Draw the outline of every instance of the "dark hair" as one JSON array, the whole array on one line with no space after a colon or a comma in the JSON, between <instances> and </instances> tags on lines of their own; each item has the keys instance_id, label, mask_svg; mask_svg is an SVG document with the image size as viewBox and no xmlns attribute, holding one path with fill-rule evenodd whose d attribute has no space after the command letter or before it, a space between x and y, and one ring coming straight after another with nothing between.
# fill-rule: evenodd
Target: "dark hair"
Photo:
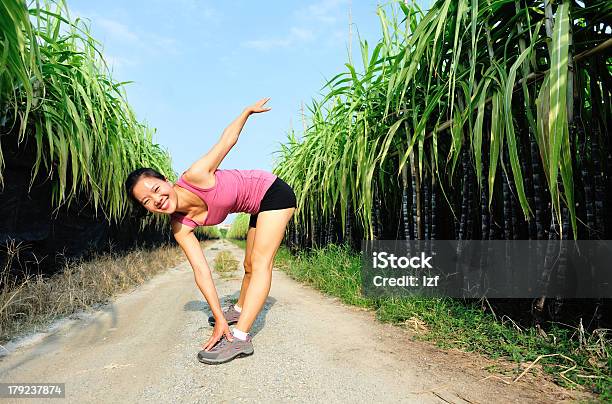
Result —
<instances>
[{"instance_id":1,"label":"dark hair","mask_svg":"<svg viewBox=\"0 0 612 404\"><path fill-rule=\"evenodd\" d=\"M136 208L143 208L139 201L135 197L133 193L133 189L135 185L141 177L148 177L157 178L164 181L167 179L162 174L155 170L151 168L140 168L135 170L130 173L125 181L125 188L127 192L130 199Z\"/></svg>"}]
</instances>

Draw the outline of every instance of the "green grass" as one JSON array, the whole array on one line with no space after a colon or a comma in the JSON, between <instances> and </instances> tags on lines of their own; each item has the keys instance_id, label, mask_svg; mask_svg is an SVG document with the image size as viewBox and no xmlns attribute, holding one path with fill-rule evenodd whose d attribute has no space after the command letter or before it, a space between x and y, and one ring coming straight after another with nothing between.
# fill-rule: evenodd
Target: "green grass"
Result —
<instances>
[{"instance_id":1,"label":"green grass","mask_svg":"<svg viewBox=\"0 0 612 404\"><path fill-rule=\"evenodd\" d=\"M349 251L345 246L328 245L324 248L294 256L284 247L279 248L275 260L275 266L283 270L294 279L312 286L327 294L338 297L345 303L375 310L378 320L416 329L415 339L431 341L441 348L458 348L465 351L481 353L491 358L502 358L519 363L531 363L541 355L558 355L541 358L538 362L557 384L571 388L580 385L597 394L603 402L612 400L612 348L606 335L585 335L586 341L580 344L577 337L572 338L573 330L554 325L547 329L548 338L538 335L535 329L517 329L509 319L500 322L491 313L483 311L479 303L467 303L448 298L368 298L361 295L360 255ZM517 378L523 369L518 365L512 377ZM233 240L232 241L244 249L245 241ZM576 368L563 374L561 372L573 366L575 361Z\"/></svg>"},{"instance_id":2,"label":"green grass","mask_svg":"<svg viewBox=\"0 0 612 404\"><path fill-rule=\"evenodd\" d=\"M200 241L214 239L218 239L222 238L221 232L218 227L214 226L199 226L195 228L194 233Z\"/></svg>"},{"instance_id":3,"label":"green grass","mask_svg":"<svg viewBox=\"0 0 612 404\"><path fill-rule=\"evenodd\" d=\"M230 228L227 232L225 237L229 239L233 239L242 240L246 239L249 223L250 215L245 213L239 213L234 220Z\"/></svg>"}]
</instances>

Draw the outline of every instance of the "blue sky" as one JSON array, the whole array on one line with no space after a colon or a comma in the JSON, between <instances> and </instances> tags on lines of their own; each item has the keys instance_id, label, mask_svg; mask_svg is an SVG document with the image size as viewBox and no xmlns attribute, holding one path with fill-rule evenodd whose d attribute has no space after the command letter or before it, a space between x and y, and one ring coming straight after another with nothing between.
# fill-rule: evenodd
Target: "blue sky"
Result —
<instances>
[{"instance_id":1,"label":"blue sky","mask_svg":"<svg viewBox=\"0 0 612 404\"><path fill-rule=\"evenodd\" d=\"M126 87L127 98L140 120L157 129L154 140L167 149L172 157L174 170L179 174L210 149L219 138L224 128L247 106L264 97L272 97L268 104L273 109L265 113L252 115L244 128L237 144L224 159L220 168L255 169L272 170L275 152L285 140L290 127L301 128L300 105L318 97L325 81L342 71L348 59L349 5L351 10L353 26L353 58L360 61L357 33L374 45L379 37L379 20L376 14L377 0L317 0L309 2L276 1L272 2L185 0L107 0L103 1L67 0L72 16L90 19L93 36L103 43L103 52L112 69L114 78L120 81L135 81ZM234 215L229 215L225 222L231 222Z\"/></svg>"}]
</instances>

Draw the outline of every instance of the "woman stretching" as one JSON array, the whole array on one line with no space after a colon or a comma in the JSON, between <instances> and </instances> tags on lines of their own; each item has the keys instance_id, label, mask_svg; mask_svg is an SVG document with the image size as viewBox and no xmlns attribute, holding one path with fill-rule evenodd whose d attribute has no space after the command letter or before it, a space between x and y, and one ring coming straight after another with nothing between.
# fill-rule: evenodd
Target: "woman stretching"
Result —
<instances>
[{"instance_id":1,"label":"woman stretching","mask_svg":"<svg viewBox=\"0 0 612 404\"><path fill-rule=\"evenodd\" d=\"M194 272L195 281L209 305L213 315L208 322L215 325L212 334L197 357L202 363L213 364L223 363L238 357L250 355L254 352L249 332L269 293L271 282L273 261L285 233L286 226L296 208L295 194L289 185L272 173L260 170L216 169L235 143L250 114L269 111L270 107L264 107L269 98L261 100L244 110L224 131L220 139L209 152L197 161L173 184L158 172L149 168L142 168L130 173L125 183L126 190L133 201L151 212L170 214L172 230L174 237L186 255ZM244 265L245 270L238 302L222 311L210 270L198 241L193 232L196 226L211 226L221 223L229 213L244 212L251 214L247 235ZM229 324L236 327L230 332Z\"/></svg>"}]
</instances>

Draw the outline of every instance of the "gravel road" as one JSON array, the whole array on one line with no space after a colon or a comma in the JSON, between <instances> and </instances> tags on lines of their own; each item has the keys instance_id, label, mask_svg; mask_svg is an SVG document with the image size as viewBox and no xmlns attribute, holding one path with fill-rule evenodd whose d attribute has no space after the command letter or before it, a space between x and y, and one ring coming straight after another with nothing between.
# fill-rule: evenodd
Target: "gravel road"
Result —
<instances>
[{"instance_id":1,"label":"gravel road","mask_svg":"<svg viewBox=\"0 0 612 404\"><path fill-rule=\"evenodd\" d=\"M159 403L182 402L381 402L460 403L549 402L573 401L580 397L541 378L528 376L516 383L508 384L483 368L497 363L477 355L438 349L430 343L411 341L409 330L376 322L373 313L347 306L291 279L281 271L274 271L270 296L252 331L255 355L212 367L198 362L196 355L212 330L207 321L210 311L195 283L190 264L186 261L127 293L120 295L110 304L54 324L48 331L8 344L0 361L0 382L65 382L66 401L78 403L154 402ZM217 288L223 303L237 296L241 277L238 271L229 277L215 275ZM205 254L210 266L219 251L230 250L242 264L244 251L229 242L221 240L206 245Z\"/></svg>"}]
</instances>

